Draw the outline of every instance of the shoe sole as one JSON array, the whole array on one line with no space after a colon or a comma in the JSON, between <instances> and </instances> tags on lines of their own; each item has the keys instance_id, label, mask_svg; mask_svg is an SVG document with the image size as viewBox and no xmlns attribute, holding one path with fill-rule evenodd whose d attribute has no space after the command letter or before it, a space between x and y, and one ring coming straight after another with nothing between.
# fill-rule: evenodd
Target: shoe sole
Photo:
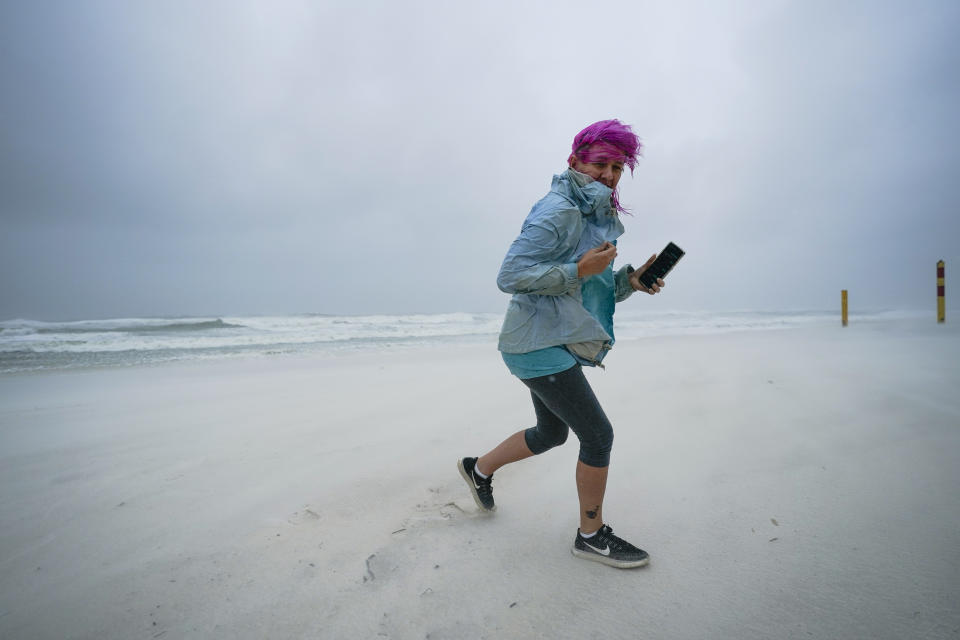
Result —
<instances>
[{"instance_id":1,"label":"shoe sole","mask_svg":"<svg viewBox=\"0 0 960 640\"><path fill-rule=\"evenodd\" d=\"M571 548L571 553L576 557L597 562L616 568L625 569L642 567L648 565L650 560L649 556L640 560L626 561L613 559L593 552L579 550L575 546Z\"/></svg>"},{"instance_id":2,"label":"shoe sole","mask_svg":"<svg viewBox=\"0 0 960 640\"><path fill-rule=\"evenodd\" d=\"M491 509L486 508L483 504L476 490L475 485L463 466L463 459L459 459L457 463L458 471L470 489L476 504L483 511L488 512L492 512L496 511L496 505Z\"/></svg>"}]
</instances>

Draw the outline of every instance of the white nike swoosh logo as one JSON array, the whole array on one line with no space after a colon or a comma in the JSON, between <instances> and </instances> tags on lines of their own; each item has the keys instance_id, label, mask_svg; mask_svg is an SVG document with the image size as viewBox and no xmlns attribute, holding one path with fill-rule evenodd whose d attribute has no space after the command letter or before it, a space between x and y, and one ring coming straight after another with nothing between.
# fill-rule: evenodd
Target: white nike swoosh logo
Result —
<instances>
[{"instance_id":1,"label":"white nike swoosh logo","mask_svg":"<svg viewBox=\"0 0 960 640\"><path fill-rule=\"evenodd\" d=\"M604 556L609 556L610 552L609 546L606 546L604 549L600 549L591 545L584 540L584 544L598 553Z\"/></svg>"},{"instance_id":2,"label":"white nike swoosh logo","mask_svg":"<svg viewBox=\"0 0 960 640\"><path fill-rule=\"evenodd\" d=\"M476 490L480 490L479 489L481 485L479 484L474 472L471 471L469 474L470 480Z\"/></svg>"}]
</instances>

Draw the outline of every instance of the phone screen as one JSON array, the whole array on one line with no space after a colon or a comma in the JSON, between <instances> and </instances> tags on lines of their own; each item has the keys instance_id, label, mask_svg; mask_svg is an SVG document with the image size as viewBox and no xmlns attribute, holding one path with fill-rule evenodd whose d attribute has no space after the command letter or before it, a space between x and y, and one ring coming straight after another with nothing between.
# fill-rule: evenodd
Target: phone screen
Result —
<instances>
[{"instance_id":1,"label":"phone screen","mask_svg":"<svg viewBox=\"0 0 960 640\"><path fill-rule=\"evenodd\" d=\"M651 265L639 278L640 282L649 288L655 283L658 278L663 279L685 253L685 252L672 242L669 242Z\"/></svg>"}]
</instances>

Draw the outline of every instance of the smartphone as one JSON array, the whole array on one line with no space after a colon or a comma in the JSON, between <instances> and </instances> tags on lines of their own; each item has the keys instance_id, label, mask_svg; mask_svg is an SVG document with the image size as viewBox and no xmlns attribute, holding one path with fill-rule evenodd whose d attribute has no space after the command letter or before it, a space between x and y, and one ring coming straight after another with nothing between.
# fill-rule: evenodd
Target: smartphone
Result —
<instances>
[{"instance_id":1,"label":"smartphone","mask_svg":"<svg viewBox=\"0 0 960 640\"><path fill-rule=\"evenodd\" d=\"M669 242L650 266L639 276L639 280L645 287L650 288L655 284L657 279L665 278L666 276L685 253L685 252L672 242Z\"/></svg>"}]
</instances>

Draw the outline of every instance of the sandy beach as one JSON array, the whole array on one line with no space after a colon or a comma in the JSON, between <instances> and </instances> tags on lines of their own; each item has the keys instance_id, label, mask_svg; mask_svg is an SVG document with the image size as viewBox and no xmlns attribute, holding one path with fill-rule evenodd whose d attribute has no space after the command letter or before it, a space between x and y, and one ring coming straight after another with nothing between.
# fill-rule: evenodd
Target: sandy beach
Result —
<instances>
[{"instance_id":1,"label":"sandy beach","mask_svg":"<svg viewBox=\"0 0 960 640\"><path fill-rule=\"evenodd\" d=\"M577 559L568 552L576 530L575 437L559 450L500 470L493 483L499 512L480 515L454 467L459 456L479 454L534 419L528 395L489 344L387 349L353 354L242 358L148 366L5 375L0 382L0 638L99 638L960 638L960 332L956 327L930 321L642 339L618 342L604 370L587 373L617 432L604 515L616 532L651 553L651 566L626 572Z\"/></svg>"}]
</instances>

